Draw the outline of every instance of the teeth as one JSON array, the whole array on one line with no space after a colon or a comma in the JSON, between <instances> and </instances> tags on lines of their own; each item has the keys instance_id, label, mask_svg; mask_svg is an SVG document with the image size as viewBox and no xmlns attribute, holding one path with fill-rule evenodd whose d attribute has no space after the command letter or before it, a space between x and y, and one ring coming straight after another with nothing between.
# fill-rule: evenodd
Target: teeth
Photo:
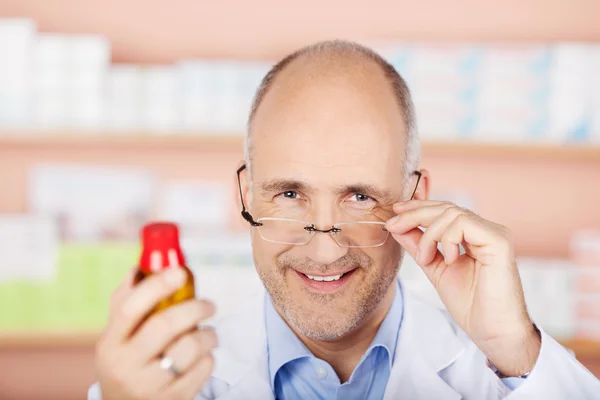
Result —
<instances>
[{"instance_id":1,"label":"teeth","mask_svg":"<svg viewBox=\"0 0 600 400\"><path fill-rule=\"evenodd\" d=\"M337 275L331 276L324 276L326 277L320 276L313 276L304 274L306 275L309 279L317 281L324 281L329 282L339 280L344 274Z\"/></svg>"}]
</instances>

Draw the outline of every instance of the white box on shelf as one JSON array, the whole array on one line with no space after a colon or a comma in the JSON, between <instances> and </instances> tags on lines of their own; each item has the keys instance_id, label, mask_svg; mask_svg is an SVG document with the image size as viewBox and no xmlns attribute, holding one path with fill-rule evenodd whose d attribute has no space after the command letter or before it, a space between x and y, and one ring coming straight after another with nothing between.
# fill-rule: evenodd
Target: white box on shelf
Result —
<instances>
[{"instance_id":1,"label":"white box on shelf","mask_svg":"<svg viewBox=\"0 0 600 400\"><path fill-rule=\"evenodd\" d=\"M29 77L29 71L31 60L34 40L36 32L36 25L33 20L25 19L0 19L0 51L2 55L2 61L0 64L0 89L4 90L26 82Z\"/></svg>"},{"instance_id":2,"label":"white box on shelf","mask_svg":"<svg viewBox=\"0 0 600 400\"><path fill-rule=\"evenodd\" d=\"M474 74L480 67L482 52L479 47L468 44L418 43L410 45L410 52L404 52L404 71L410 80L418 74L425 74L429 76L452 75L470 76Z\"/></svg>"},{"instance_id":3,"label":"white box on shelf","mask_svg":"<svg viewBox=\"0 0 600 400\"><path fill-rule=\"evenodd\" d=\"M111 59L111 50L110 41L105 36L91 35L70 35L68 44L69 50L69 61L71 70L76 71L91 71L98 70L103 71L107 70L110 65Z\"/></svg>"},{"instance_id":4,"label":"white box on shelf","mask_svg":"<svg viewBox=\"0 0 600 400\"><path fill-rule=\"evenodd\" d=\"M554 259L544 259L524 257L519 257L518 262L519 270L525 294L525 298L528 310L534 322L552 335L558 338L571 338L577 331L576 307L574 263L570 260Z\"/></svg>"},{"instance_id":5,"label":"white box on shelf","mask_svg":"<svg viewBox=\"0 0 600 400\"><path fill-rule=\"evenodd\" d=\"M140 113L142 90L142 76L141 67L137 65L116 64L109 69L107 76L106 107L105 120L104 124L109 130L126 131L131 131L139 129L141 124L140 117Z\"/></svg>"},{"instance_id":6,"label":"white box on shelf","mask_svg":"<svg viewBox=\"0 0 600 400\"><path fill-rule=\"evenodd\" d=\"M79 96L71 96L68 108L68 126L75 131L87 131L102 132L104 125L105 102L103 96L91 96L79 95Z\"/></svg>"},{"instance_id":7,"label":"white box on shelf","mask_svg":"<svg viewBox=\"0 0 600 400\"><path fill-rule=\"evenodd\" d=\"M31 121L32 126L35 130L44 131L48 131L57 130L65 128L69 125L69 104L68 99L64 91L57 90L53 92L38 93L32 100Z\"/></svg>"},{"instance_id":8,"label":"white box on shelf","mask_svg":"<svg viewBox=\"0 0 600 400\"><path fill-rule=\"evenodd\" d=\"M181 227L182 237L182 247L189 260L190 265L198 268L203 267L228 266L245 267L253 265L252 250L250 236L248 232L236 233L224 230L212 229L208 225L203 232L185 230L185 226Z\"/></svg>"},{"instance_id":9,"label":"white box on shelf","mask_svg":"<svg viewBox=\"0 0 600 400\"><path fill-rule=\"evenodd\" d=\"M161 190L161 196L158 201L158 218L176 222L190 234L197 235L213 230L222 231L226 229L229 221L230 186L218 182L177 180L166 183Z\"/></svg>"},{"instance_id":10,"label":"white box on shelf","mask_svg":"<svg viewBox=\"0 0 600 400\"><path fill-rule=\"evenodd\" d=\"M8 19L0 19L0 50L2 61L0 65L0 128L4 129L23 128L28 127L30 116L31 76L31 60L33 48L33 42L36 32L36 25L34 21L29 19L12 18Z\"/></svg>"},{"instance_id":11,"label":"white box on shelf","mask_svg":"<svg viewBox=\"0 0 600 400\"><path fill-rule=\"evenodd\" d=\"M105 88L106 82L105 80L110 66L110 45L108 39L101 36L81 35L69 36L67 52L67 68L69 76L68 84L70 93L84 93L88 95L95 93L101 94Z\"/></svg>"},{"instance_id":12,"label":"white box on shelf","mask_svg":"<svg viewBox=\"0 0 600 400\"><path fill-rule=\"evenodd\" d=\"M36 37L34 43L32 80L33 84L32 95L32 124L36 129L49 130L65 128L68 124L69 100L67 91L68 79L68 36L55 34L41 34Z\"/></svg>"},{"instance_id":13,"label":"white box on shelf","mask_svg":"<svg viewBox=\"0 0 600 400\"><path fill-rule=\"evenodd\" d=\"M231 132L236 130L235 124L242 112L239 105L239 94L236 90L238 86L237 80L241 77L239 73L239 64L227 61L220 61L213 65L214 92L212 93L214 104L214 130L217 132Z\"/></svg>"},{"instance_id":14,"label":"white box on shelf","mask_svg":"<svg viewBox=\"0 0 600 400\"><path fill-rule=\"evenodd\" d=\"M427 141L446 141L448 142L472 136L477 126L476 116L472 106L468 104L454 103L451 102L447 103L426 103L417 105L416 110L417 123L421 134L421 139Z\"/></svg>"},{"instance_id":15,"label":"white box on shelf","mask_svg":"<svg viewBox=\"0 0 600 400\"><path fill-rule=\"evenodd\" d=\"M213 78L213 63L208 61L202 61L186 60L178 64L178 72L182 103L182 126L183 130L196 133L213 132L216 124L214 123L215 115L215 103L212 94L216 91L214 87L216 83Z\"/></svg>"},{"instance_id":16,"label":"white box on shelf","mask_svg":"<svg viewBox=\"0 0 600 400\"><path fill-rule=\"evenodd\" d=\"M53 217L59 224L60 237L66 242L126 241L135 243L138 239L139 227L148 221L151 215L155 183L154 176L146 170L122 168L93 166L78 164L39 164L31 169L29 180L29 207L35 214Z\"/></svg>"},{"instance_id":17,"label":"white box on shelf","mask_svg":"<svg viewBox=\"0 0 600 400\"><path fill-rule=\"evenodd\" d=\"M0 281L23 280L45 282L54 278L58 261L58 250L59 242L57 225L53 219L43 216L12 214L0 214L0 272Z\"/></svg>"},{"instance_id":18,"label":"white box on shelf","mask_svg":"<svg viewBox=\"0 0 600 400\"><path fill-rule=\"evenodd\" d=\"M479 76L485 81L492 81L517 77L538 77L547 75L551 68L554 54L551 46L544 44L529 44L497 43L481 47L483 51L480 65Z\"/></svg>"},{"instance_id":19,"label":"white box on shelf","mask_svg":"<svg viewBox=\"0 0 600 400\"><path fill-rule=\"evenodd\" d=\"M174 67L168 66L151 66L143 69L142 80L141 120L143 128L151 132L157 132L170 133L181 128L181 95L177 71Z\"/></svg>"},{"instance_id":20,"label":"white box on shelf","mask_svg":"<svg viewBox=\"0 0 600 400\"><path fill-rule=\"evenodd\" d=\"M588 141L593 122L591 112L592 95L590 85L596 72L592 71L592 54L593 47L587 44L575 43L560 43L555 46L555 55L550 75L551 83L549 106L549 114L551 118L550 132L553 142L559 143Z\"/></svg>"}]
</instances>

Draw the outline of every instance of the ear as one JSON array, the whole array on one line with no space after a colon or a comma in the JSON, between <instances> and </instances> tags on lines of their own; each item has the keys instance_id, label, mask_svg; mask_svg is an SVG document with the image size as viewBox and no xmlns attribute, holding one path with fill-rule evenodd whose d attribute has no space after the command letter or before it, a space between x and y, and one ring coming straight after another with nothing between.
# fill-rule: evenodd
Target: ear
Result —
<instances>
[{"instance_id":1,"label":"ear","mask_svg":"<svg viewBox=\"0 0 600 400\"><path fill-rule=\"evenodd\" d=\"M421 175L420 180L417 174L413 175L411 182L412 183L411 190L411 195L414 190L415 186L418 181L418 185L413 199L422 200L429 200L430 184L430 175L428 170L424 169L420 169L419 171Z\"/></svg>"},{"instance_id":2,"label":"ear","mask_svg":"<svg viewBox=\"0 0 600 400\"><path fill-rule=\"evenodd\" d=\"M242 159L237 165L234 175L235 198L238 209L241 213L242 209L242 197L247 210L248 210L250 206L249 200L250 200L248 195L250 186L247 177L247 169L245 169L240 173L238 185L238 177L237 173L238 169L242 167L246 163ZM241 189L241 198L240 195L240 187Z\"/></svg>"}]
</instances>

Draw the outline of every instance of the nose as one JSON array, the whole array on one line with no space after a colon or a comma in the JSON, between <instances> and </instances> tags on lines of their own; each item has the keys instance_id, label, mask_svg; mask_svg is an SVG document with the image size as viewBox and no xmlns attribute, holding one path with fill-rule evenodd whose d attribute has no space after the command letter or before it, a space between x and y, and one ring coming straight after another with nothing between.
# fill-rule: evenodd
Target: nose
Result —
<instances>
[{"instance_id":1,"label":"nose","mask_svg":"<svg viewBox=\"0 0 600 400\"><path fill-rule=\"evenodd\" d=\"M307 256L314 261L321 264L328 264L336 261L347 254L348 249L340 246L337 243L332 237L330 232L324 232L317 230L311 240L306 246L308 252ZM331 227L321 229L324 231L328 231Z\"/></svg>"},{"instance_id":2,"label":"nose","mask_svg":"<svg viewBox=\"0 0 600 400\"><path fill-rule=\"evenodd\" d=\"M340 247L333 239L330 233L326 233L316 232L315 235L309 243L307 249L308 253L307 256L314 261L321 264L331 264L347 254L348 250L347 248Z\"/></svg>"},{"instance_id":3,"label":"nose","mask_svg":"<svg viewBox=\"0 0 600 400\"><path fill-rule=\"evenodd\" d=\"M322 232L316 231L307 246L307 256L317 263L324 264L332 263L347 254L348 249L339 246L332 237L331 232ZM324 198L315 203L315 226L318 230L327 231L331 229L336 218L338 218L337 211L330 198Z\"/></svg>"}]
</instances>

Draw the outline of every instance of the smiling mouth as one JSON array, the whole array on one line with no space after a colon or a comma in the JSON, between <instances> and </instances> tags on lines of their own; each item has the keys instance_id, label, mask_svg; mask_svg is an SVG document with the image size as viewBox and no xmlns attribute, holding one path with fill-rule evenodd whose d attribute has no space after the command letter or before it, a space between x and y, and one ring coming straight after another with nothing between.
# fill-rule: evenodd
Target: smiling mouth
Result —
<instances>
[{"instance_id":1,"label":"smiling mouth","mask_svg":"<svg viewBox=\"0 0 600 400\"><path fill-rule=\"evenodd\" d=\"M305 276L309 279L314 281L323 282L329 282L336 281L340 279L351 271L349 271L338 275L324 276L317 276L301 273Z\"/></svg>"}]
</instances>

